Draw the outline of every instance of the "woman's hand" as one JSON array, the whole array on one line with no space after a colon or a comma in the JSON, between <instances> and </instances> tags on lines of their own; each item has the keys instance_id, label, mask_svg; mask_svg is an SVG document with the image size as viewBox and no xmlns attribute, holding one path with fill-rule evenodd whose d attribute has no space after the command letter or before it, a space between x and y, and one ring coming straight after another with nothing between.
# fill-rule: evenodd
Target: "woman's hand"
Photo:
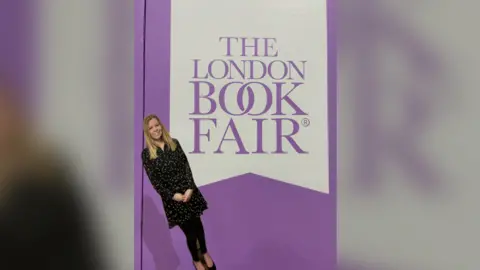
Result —
<instances>
[{"instance_id":1,"label":"woman's hand","mask_svg":"<svg viewBox=\"0 0 480 270\"><path fill-rule=\"evenodd\" d=\"M183 196L184 196L183 202L188 202L190 200L193 193L193 190L192 189L188 189Z\"/></svg>"},{"instance_id":2,"label":"woman's hand","mask_svg":"<svg viewBox=\"0 0 480 270\"><path fill-rule=\"evenodd\" d=\"M180 193L176 193L175 195L174 193L173 199L178 202L181 202L185 200L185 195L184 195Z\"/></svg>"}]
</instances>

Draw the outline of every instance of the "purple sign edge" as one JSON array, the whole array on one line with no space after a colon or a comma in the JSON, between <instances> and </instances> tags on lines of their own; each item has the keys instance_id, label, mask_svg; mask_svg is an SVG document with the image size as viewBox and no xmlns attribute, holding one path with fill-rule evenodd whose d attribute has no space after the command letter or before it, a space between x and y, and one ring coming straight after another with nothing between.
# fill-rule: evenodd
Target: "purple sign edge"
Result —
<instances>
[{"instance_id":1,"label":"purple sign edge","mask_svg":"<svg viewBox=\"0 0 480 270\"><path fill-rule=\"evenodd\" d=\"M134 239L134 255L135 257L134 270L142 270L142 245L143 187L143 169L139 153L143 148L144 142L142 130L144 111L144 102L145 64L144 60L145 48L145 32L146 0L135 0L135 6L134 61L134 128L134 144L135 148L134 163ZM335 197L333 206L336 212L337 205L336 203L337 189L336 181L337 179L337 53L336 30L336 9L335 0L327 0L327 31L328 53L328 117L329 139L329 175L330 195ZM163 1L170 10L170 0ZM337 248L336 243L333 248Z\"/></svg>"},{"instance_id":2,"label":"purple sign edge","mask_svg":"<svg viewBox=\"0 0 480 270\"><path fill-rule=\"evenodd\" d=\"M328 77L327 81L328 87L328 129L329 151L329 188L331 196L333 196L333 203L334 213L337 213L337 39L336 32L337 28L336 21L336 0L327 0L327 6L327 67ZM338 234L337 225L337 220L335 217L335 237L336 239ZM335 254L337 254L337 241L335 241L333 249ZM338 254L334 267L334 269L338 269Z\"/></svg>"},{"instance_id":3,"label":"purple sign edge","mask_svg":"<svg viewBox=\"0 0 480 270\"><path fill-rule=\"evenodd\" d=\"M143 129L144 101L144 70L145 66L144 59L144 46L146 5L145 0L135 0L134 15L134 22L135 26L134 41L134 154L134 239L134 270L142 270L142 239L143 193L143 168L141 158L139 154L143 147L144 141L142 129Z\"/></svg>"}]
</instances>

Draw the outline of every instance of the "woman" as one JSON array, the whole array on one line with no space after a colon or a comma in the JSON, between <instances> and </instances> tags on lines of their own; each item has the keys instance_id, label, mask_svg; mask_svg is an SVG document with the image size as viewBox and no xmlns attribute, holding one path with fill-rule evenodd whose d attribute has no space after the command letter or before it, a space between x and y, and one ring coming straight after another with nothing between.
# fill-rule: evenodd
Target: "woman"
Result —
<instances>
[{"instance_id":1,"label":"woman","mask_svg":"<svg viewBox=\"0 0 480 270\"><path fill-rule=\"evenodd\" d=\"M144 120L144 134L147 146L142 153L142 157L143 165L153 186L160 195L162 199L170 229L178 225L186 236L188 248L190 252L195 266L197 270L206 270L201 261L197 249L197 240L200 246L200 251L204 258L208 269L217 269L207 250L204 229L200 218L203 213L208 207L206 201L194 182L193 176L186 156L178 140L171 138L169 133L156 115L149 115Z\"/></svg>"}]
</instances>

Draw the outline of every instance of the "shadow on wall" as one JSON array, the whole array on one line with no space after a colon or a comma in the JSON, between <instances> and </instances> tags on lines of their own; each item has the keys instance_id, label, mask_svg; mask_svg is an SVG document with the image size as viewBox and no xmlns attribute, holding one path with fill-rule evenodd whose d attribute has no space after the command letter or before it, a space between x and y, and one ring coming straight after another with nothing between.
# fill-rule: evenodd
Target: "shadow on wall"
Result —
<instances>
[{"instance_id":1,"label":"shadow on wall","mask_svg":"<svg viewBox=\"0 0 480 270\"><path fill-rule=\"evenodd\" d=\"M143 237L143 241L148 249L151 253L153 258L155 268L151 269L142 269L145 270L154 270L177 269L180 263L172 242L171 235L168 226L168 224L162 212L155 204L154 200L146 194L144 198L143 229L144 232L150 232L146 238L144 233ZM145 250L142 255L145 256Z\"/></svg>"}]
</instances>

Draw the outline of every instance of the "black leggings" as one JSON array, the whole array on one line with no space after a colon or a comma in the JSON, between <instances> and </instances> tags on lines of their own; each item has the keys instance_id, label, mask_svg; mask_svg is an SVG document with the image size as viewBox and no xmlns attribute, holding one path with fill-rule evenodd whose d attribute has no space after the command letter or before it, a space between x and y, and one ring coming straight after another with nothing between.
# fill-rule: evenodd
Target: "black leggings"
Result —
<instances>
[{"instance_id":1,"label":"black leggings","mask_svg":"<svg viewBox=\"0 0 480 270\"><path fill-rule=\"evenodd\" d=\"M193 261L197 262L201 260L200 259L197 250L197 239L200 246L200 250L201 254L207 253L207 250L204 230L202 222L200 218L196 217L191 219L183 224L179 226L184 233L186 237L188 248L191 254Z\"/></svg>"}]
</instances>

